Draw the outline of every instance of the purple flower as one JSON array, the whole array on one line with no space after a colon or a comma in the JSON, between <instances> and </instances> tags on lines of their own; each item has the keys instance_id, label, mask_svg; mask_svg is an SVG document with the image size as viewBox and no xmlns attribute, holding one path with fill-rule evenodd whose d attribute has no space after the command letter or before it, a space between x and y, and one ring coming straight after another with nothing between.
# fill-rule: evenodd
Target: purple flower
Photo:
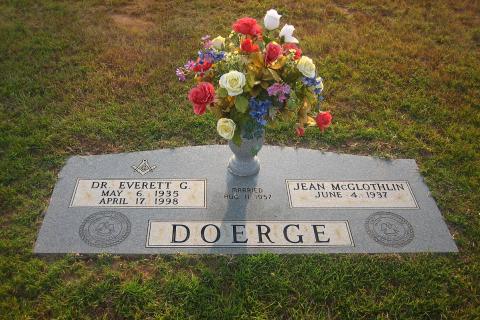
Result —
<instances>
[{"instance_id":1,"label":"purple flower","mask_svg":"<svg viewBox=\"0 0 480 320\"><path fill-rule=\"evenodd\" d=\"M204 47L205 49L209 49L213 46L213 42L210 40L208 40L204 42Z\"/></svg>"},{"instance_id":2,"label":"purple flower","mask_svg":"<svg viewBox=\"0 0 480 320\"><path fill-rule=\"evenodd\" d=\"M283 103L287 98L287 95L290 94L291 89L289 85L288 84L274 83L273 85L267 88L267 93L268 91L269 96L277 96L278 101Z\"/></svg>"},{"instance_id":3,"label":"purple flower","mask_svg":"<svg viewBox=\"0 0 480 320\"><path fill-rule=\"evenodd\" d=\"M188 70L194 69L192 68L195 66L195 62L192 60L188 60L186 64L183 66Z\"/></svg>"},{"instance_id":4,"label":"purple flower","mask_svg":"<svg viewBox=\"0 0 480 320\"><path fill-rule=\"evenodd\" d=\"M183 70L179 68L177 68L176 71L176 76L178 77L179 81L183 81L182 82L186 80L186 78L185 74Z\"/></svg>"},{"instance_id":5,"label":"purple flower","mask_svg":"<svg viewBox=\"0 0 480 320\"><path fill-rule=\"evenodd\" d=\"M211 39L210 35L206 35L201 38L201 39L203 42L203 46L205 49L209 49L212 48L213 44L212 40Z\"/></svg>"}]
</instances>

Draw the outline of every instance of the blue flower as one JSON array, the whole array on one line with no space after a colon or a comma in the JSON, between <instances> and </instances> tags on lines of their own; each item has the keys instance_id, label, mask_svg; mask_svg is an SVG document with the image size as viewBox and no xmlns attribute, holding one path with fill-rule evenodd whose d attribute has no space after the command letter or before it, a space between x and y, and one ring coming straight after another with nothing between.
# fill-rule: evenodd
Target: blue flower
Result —
<instances>
[{"instance_id":1,"label":"blue flower","mask_svg":"<svg viewBox=\"0 0 480 320\"><path fill-rule=\"evenodd\" d=\"M256 100L252 97L249 102L250 112L249 114L253 117L252 118L256 120L259 125L264 126L268 123L267 122L264 118L264 116L268 114L268 109L272 106L272 102L269 100Z\"/></svg>"},{"instance_id":2,"label":"blue flower","mask_svg":"<svg viewBox=\"0 0 480 320\"><path fill-rule=\"evenodd\" d=\"M200 59L204 59L209 61L212 62L217 62L223 60L225 57L225 52L223 51L217 51L213 49L205 49L207 50L197 52L200 58Z\"/></svg>"},{"instance_id":3,"label":"blue flower","mask_svg":"<svg viewBox=\"0 0 480 320\"><path fill-rule=\"evenodd\" d=\"M212 50L212 57L215 62L217 62L223 60L225 57L225 52L223 51L218 51L218 52L214 50Z\"/></svg>"},{"instance_id":4,"label":"blue flower","mask_svg":"<svg viewBox=\"0 0 480 320\"><path fill-rule=\"evenodd\" d=\"M313 87L318 87L322 83L322 79L321 78L317 78L320 80L316 80L318 79L314 77L308 78L309 77L304 77L303 76L302 81L306 86Z\"/></svg>"},{"instance_id":5,"label":"blue flower","mask_svg":"<svg viewBox=\"0 0 480 320\"><path fill-rule=\"evenodd\" d=\"M323 89L323 79L320 77L315 78L315 77L310 78L306 77L302 77L302 82L307 86L314 89L313 90L314 94L317 95L318 100L319 104L322 100L323 102L323 97L321 96Z\"/></svg>"}]
</instances>

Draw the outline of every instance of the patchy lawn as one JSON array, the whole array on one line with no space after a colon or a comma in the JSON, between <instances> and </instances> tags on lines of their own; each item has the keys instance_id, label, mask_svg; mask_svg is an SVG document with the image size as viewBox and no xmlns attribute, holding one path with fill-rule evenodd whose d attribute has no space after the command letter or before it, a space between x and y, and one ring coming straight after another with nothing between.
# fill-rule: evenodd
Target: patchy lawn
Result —
<instances>
[{"instance_id":1,"label":"patchy lawn","mask_svg":"<svg viewBox=\"0 0 480 320\"><path fill-rule=\"evenodd\" d=\"M17 319L226 318L429 319L480 319L480 6L478 1L286 1L192 1L114 0L62 1L4 0L0 6L0 319ZM213 115L195 116L185 97L188 89L176 80L175 69L196 53L201 35L227 34L234 19L248 14L259 19L273 6L292 24L307 56L313 57L325 82L325 108L334 113L334 125L323 134L310 128L301 140L286 125L267 131L268 144L296 146L347 153L416 159L461 251L456 255L309 255L205 256L183 255L128 259L107 255L89 259L73 256L47 260L32 255L33 245L59 171L68 156L142 150L191 145L224 143L216 134Z\"/></svg>"}]
</instances>

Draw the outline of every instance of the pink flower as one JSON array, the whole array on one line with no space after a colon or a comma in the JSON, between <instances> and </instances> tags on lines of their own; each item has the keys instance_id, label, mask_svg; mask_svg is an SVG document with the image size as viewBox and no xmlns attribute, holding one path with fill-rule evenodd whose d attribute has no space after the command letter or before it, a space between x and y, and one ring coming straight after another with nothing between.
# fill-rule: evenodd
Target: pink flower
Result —
<instances>
[{"instance_id":1,"label":"pink flower","mask_svg":"<svg viewBox=\"0 0 480 320\"><path fill-rule=\"evenodd\" d=\"M290 51L291 50L295 50L294 59L295 60L299 60L302 55L302 51L296 44L292 43L287 43L283 44L284 55L288 55Z\"/></svg>"},{"instance_id":2,"label":"pink flower","mask_svg":"<svg viewBox=\"0 0 480 320\"><path fill-rule=\"evenodd\" d=\"M254 52L259 51L259 47L258 45L253 43L253 41L249 38L247 38L243 40L241 44L241 50L245 52L251 53Z\"/></svg>"},{"instance_id":3,"label":"pink flower","mask_svg":"<svg viewBox=\"0 0 480 320\"><path fill-rule=\"evenodd\" d=\"M317 125L322 132L328 127L330 126L332 119L332 115L330 114L331 113L327 111L325 112L319 112L316 117L315 120Z\"/></svg>"},{"instance_id":4,"label":"pink flower","mask_svg":"<svg viewBox=\"0 0 480 320\"><path fill-rule=\"evenodd\" d=\"M261 35L262 31L261 26L256 23L258 22L254 19L249 17L243 17L245 18L238 19L233 25L233 30L236 32L246 35L257 36Z\"/></svg>"},{"instance_id":5,"label":"pink flower","mask_svg":"<svg viewBox=\"0 0 480 320\"><path fill-rule=\"evenodd\" d=\"M214 87L211 83L205 82L200 82L197 86L193 88L189 91L188 96L189 101L193 104L194 109L194 113L198 115L202 115L206 110L206 106L214 101L215 93Z\"/></svg>"},{"instance_id":6,"label":"pink flower","mask_svg":"<svg viewBox=\"0 0 480 320\"><path fill-rule=\"evenodd\" d=\"M305 132L305 129L303 127L299 126L297 127L296 128L296 132L297 136L301 137L304 136Z\"/></svg>"},{"instance_id":7,"label":"pink flower","mask_svg":"<svg viewBox=\"0 0 480 320\"><path fill-rule=\"evenodd\" d=\"M196 63L195 64L192 69L193 71L198 73L202 73L210 69L213 63L207 60L198 58Z\"/></svg>"},{"instance_id":8,"label":"pink flower","mask_svg":"<svg viewBox=\"0 0 480 320\"><path fill-rule=\"evenodd\" d=\"M265 52L265 64L268 65L278 59L282 52L282 47L278 44L274 42L270 42L267 46Z\"/></svg>"}]
</instances>

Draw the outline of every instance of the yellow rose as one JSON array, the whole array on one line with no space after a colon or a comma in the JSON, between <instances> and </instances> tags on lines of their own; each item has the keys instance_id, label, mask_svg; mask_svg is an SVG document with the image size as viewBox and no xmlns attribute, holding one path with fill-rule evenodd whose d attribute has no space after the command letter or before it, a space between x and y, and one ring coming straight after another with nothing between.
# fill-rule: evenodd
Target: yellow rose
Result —
<instances>
[{"instance_id":1,"label":"yellow rose","mask_svg":"<svg viewBox=\"0 0 480 320\"><path fill-rule=\"evenodd\" d=\"M220 136L224 138L224 139L231 140L233 137L235 131L236 125L234 121L228 118L220 118L217 123L217 130Z\"/></svg>"},{"instance_id":2,"label":"yellow rose","mask_svg":"<svg viewBox=\"0 0 480 320\"><path fill-rule=\"evenodd\" d=\"M244 74L238 71L231 71L227 73L222 75L219 81L220 86L228 91L228 95L231 96L236 96L242 93L243 93L243 87L244 87L246 83L246 79Z\"/></svg>"},{"instance_id":3,"label":"yellow rose","mask_svg":"<svg viewBox=\"0 0 480 320\"><path fill-rule=\"evenodd\" d=\"M315 72L316 68L311 58L310 58L306 56L302 56L298 61L297 66L298 70L306 77L311 78L315 77Z\"/></svg>"},{"instance_id":4,"label":"yellow rose","mask_svg":"<svg viewBox=\"0 0 480 320\"><path fill-rule=\"evenodd\" d=\"M225 38L220 36L218 36L212 40L212 44L214 48L220 50L225 44Z\"/></svg>"}]
</instances>

